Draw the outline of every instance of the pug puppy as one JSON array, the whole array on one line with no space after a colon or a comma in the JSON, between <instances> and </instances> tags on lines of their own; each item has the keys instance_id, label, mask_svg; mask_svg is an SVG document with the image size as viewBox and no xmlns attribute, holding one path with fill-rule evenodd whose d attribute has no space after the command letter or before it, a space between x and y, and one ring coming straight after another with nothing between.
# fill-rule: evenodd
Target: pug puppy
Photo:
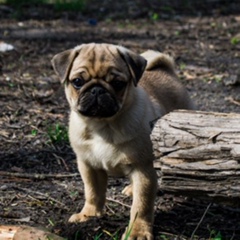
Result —
<instances>
[{"instance_id":1,"label":"pug puppy","mask_svg":"<svg viewBox=\"0 0 240 240\"><path fill-rule=\"evenodd\" d=\"M84 183L85 203L80 213L73 214L70 218L69 222L83 222L94 216L102 216L106 195L107 180L109 175L114 176L128 176L132 183L122 191L128 195L133 195L129 226L121 238L139 239L153 240L152 228L154 213L154 203L157 187L157 179L153 164L154 157L152 151L152 144L150 139L151 123L165 114L177 108L186 109L192 108L192 104L185 89L177 78L174 68L174 61L170 56L154 51L148 51L139 55L123 47L109 44L99 44L91 43L81 45L69 50L60 53L53 57L52 62L55 71L64 85L66 96L70 106L69 134L71 145L77 157L78 168Z\"/></svg>"}]
</instances>

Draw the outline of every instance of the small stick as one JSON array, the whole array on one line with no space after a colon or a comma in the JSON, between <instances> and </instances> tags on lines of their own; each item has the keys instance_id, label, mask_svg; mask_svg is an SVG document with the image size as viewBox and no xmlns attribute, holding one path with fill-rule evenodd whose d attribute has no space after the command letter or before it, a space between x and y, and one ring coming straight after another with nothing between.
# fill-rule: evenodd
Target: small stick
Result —
<instances>
[{"instance_id":1,"label":"small stick","mask_svg":"<svg viewBox=\"0 0 240 240\"><path fill-rule=\"evenodd\" d=\"M59 204L65 208L65 209L69 210L68 206L67 208L66 205L54 198L49 196L49 195L42 193L43 192L33 191L32 190L25 188L21 188L15 187L15 189L17 189L22 190L29 193L33 193L34 195L34 193L38 195L43 196L48 199L54 202Z\"/></svg>"},{"instance_id":2,"label":"small stick","mask_svg":"<svg viewBox=\"0 0 240 240\"><path fill-rule=\"evenodd\" d=\"M105 198L109 201L112 202L117 203L128 208L131 208L131 206L123 203L120 201L110 198Z\"/></svg>"},{"instance_id":3,"label":"small stick","mask_svg":"<svg viewBox=\"0 0 240 240\"><path fill-rule=\"evenodd\" d=\"M228 97L225 99L232 103L236 105L240 106L240 101L233 99L233 97Z\"/></svg>"},{"instance_id":4,"label":"small stick","mask_svg":"<svg viewBox=\"0 0 240 240\"><path fill-rule=\"evenodd\" d=\"M110 211L111 211L112 214L115 214L115 212L107 203L106 205L107 209Z\"/></svg>"},{"instance_id":5,"label":"small stick","mask_svg":"<svg viewBox=\"0 0 240 240\"><path fill-rule=\"evenodd\" d=\"M69 169L68 165L67 165L65 160L61 157L54 153L53 152L53 156L58 160L60 160L63 164L66 170L69 171Z\"/></svg>"},{"instance_id":6,"label":"small stick","mask_svg":"<svg viewBox=\"0 0 240 240\"><path fill-rule=\"evenodd\" d=\"M179 236L171 233L167 232L161 232L163 231L157 233L160 234L170 236L175 238L173 239L178 239ZM187 239L185 236L183 239L183 236L180 236L181 238L181 240L187 240Z\"/></svg>"},{"instance_id":7,"label":"small stick","mask_svg":"<svg viewBox=\"0 0 240 240\"><path fill-rule=\"evenodd\" d=\"M40 180L52 178L66 178L75 177L79 176L79 173L65 174L34 174L22 173L8 172L4 171L0 171L0 176L9 177L16 177L23 178L38 179Z\"/></svg>"},{"instance_id":8,"label":"small stick","mask_svg":"<svg viewBox=\"0 0 240 240\"><path fill-rule=\"evenodd\" d=\"M211 202L207 207L203 215L198 224L194 230L191 236L190 240L193 240L195 234L197 230L201 224L210 207L212 204Z\"/></svg>"}]
</instances>

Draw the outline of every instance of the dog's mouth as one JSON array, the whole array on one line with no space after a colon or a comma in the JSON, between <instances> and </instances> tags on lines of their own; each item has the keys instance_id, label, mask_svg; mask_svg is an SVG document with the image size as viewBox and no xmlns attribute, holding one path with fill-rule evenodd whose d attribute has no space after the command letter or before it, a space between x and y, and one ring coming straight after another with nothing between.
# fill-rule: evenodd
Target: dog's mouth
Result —
<instances>
[{"instance_id":1,"label":"dog's mouth","mask_svg":"<svg viewBox=\"0 0 240 240\"><path fill-rule=\"evenodd\" d=\"M83 115L89 117L104 118L108 118L114 116L119 110L119 105L115 97L111 94L103 87L100 85L96 85L88 89L83 93L82 93L79 101L79 105L80 107L79 112Z\"/></svg>"}]
</instances>

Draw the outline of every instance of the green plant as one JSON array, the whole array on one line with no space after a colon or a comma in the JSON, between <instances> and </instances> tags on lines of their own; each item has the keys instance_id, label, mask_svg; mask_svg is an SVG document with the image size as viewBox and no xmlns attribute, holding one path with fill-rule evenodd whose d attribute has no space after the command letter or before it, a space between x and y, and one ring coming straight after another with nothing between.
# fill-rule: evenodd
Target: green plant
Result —
<instances>
[{"instance_id":1,"label":"green plant","mask_svg":"<svg viewBox=\"0 0 240 240\"><path fill-rule=\"evenodd\" d=\"M186 64L182 62L181 62L179 67L181 71L185 70L186 68Z\"/></svg>"},{"instance_id":2,"label":"green plant","mask_svg":"<svg viewBox=\"0 0 240 240\"><path fill-rule=\"evenodd\" d=\"M158 13L154 13L151 15L151 19L155 21L159 19L159 14Z\"/></svg>"},{"instance_id":3,"label":"green plant","mask_svg":"<svg viewBox=\"0 0 240 240\"><path fill-rule=\"evenodd\" d=\"M49 218L48 217L48 221L51 226L55 226L54 222Z\"/></svg>"},{"instance_id":4,"label":"green plant","mask_svg":"<svg viewBox=\"0 0 240 240\"><path fill-rule=\"evenodd\" d=\"M31 135L34 136L36 136L38 132L38 130L36 129L32 129L31 131Z\"/></svg>"},{"instance_id":5,"label":"green plant","mask_svg":"<svg viewBox=\"0 0 240 240\"><path fill-rule=\"evenodd\" d=\"M220 83L222 81L223 77L222 75L214 75L214 80L218 83Z\"/></svg>"},{"instance_id":6,"label":"green plant","mask_svg":"<svg viewBox=\"0 0 240 240\"><path fill-rule=\"evenodd\" d=\"M124 239L124 240L128 240L130 235L132 231L133 226L136 220L138 213L136 213L134 220L132 223L132 225L129 224L126 231L127 231L127 233Z\"/></svg>"},{"instance_id":7,"label":"green plant","mask_svg":"<svg viewBox=\"0 0 240 240\"><path fill-rule=\"evenodd\" d=\"M102 235L102 233L98 234L100 235L94 237L94 240L99 240Z\"/></svg>"},{"instance_id":8,"label":"green plant","mask_svg":"<svg viewBox=\"0 0 240 240\"><path fill-rule=\"evenodd\" d=\"M15 87L15 84L14 83L10 83L7 85L11 88Z\"/></svg>"},{"instance_id":9,"label":"green plant","mask_svg":"<svg viewBox=\"0 0 240 240\"><path fill-rule=\"evenodd\" d=\"M209 229L210 233L209 240L223 240L222 236L220 231L212 230Z\"/></svg>"},{"instance_id":10,"label":"green plant","mask_svg":"<svg viewBox=\"0 0 240 240\"><path fill-rule=\"evenodd\" d=\"M107 230L103 230L103 232L107 234L107 235L111 237L112 240L118 240L118 230L114 233L112 234L108 231Z\"/></svg>"},{"instance_id":11,"label":"green plant","mask_svg":"<svg viewBox=\"0 0 240 240\"><path fill-rule=\"evenodd\" d=\"M71 191L73 192L69 192L71 193L69 194L71 198L72 199L76 199L78 197L79 193L78 191Z\"/></svg>"},{"instance_id":12,"label":"green plant","mask_svg":"<svg viewBox=\"0 0 240 240\"><path fill-rule=\"evenodd\" d=\"M217 27L216 26L216 22L211 22L210 26L213 28Z\"/></svg>"},{"instance_id":13,"label":"green plant","mask_svg":"<svg viewBox=\"0 0 240 240\"><path fill-rule=\"evenodd\" d=\"M232 45L236 45L240 43L240 37L234 37L232 38L231 39L231 43Z\"/></svg>"},{"instance_id":14,"label":"green plant","mask_svg":"<svg viewBox=\"0 0 240 240\"><path fill-rule=\"evenodd\" d=\"M177 36L181 35L180 34L180 31L177 30L173 33Z\"/></svg>"},{"instance_id":15,"label":"green plant","mask_svg":"<svg viewBox=\"0 0 240 240\"><path fill-rule=\"evenodd\" d=\"M106 230L103 230L103 232L109 236L112 240L116 240L120 239L119 234L119 230L115 231L113 234ZM135 217L135 218L132 224L130 225L129 223L126 231L126 235L124 239L122 240L128 240L129 238L134 224L137 216L137 213ZM94 240L99 240L102 235L102 233L101 233L95 237Z\"/></svg>"},{"instance_id":16,"label":"green plant","mask_svg":"<svg viewBox=\"0 0 240 240\"><path fill-rule=\"evenodd\" d=\"M215 235L210 238L212 240L222 240L223 239L221 233L219 232L217 232L217 235L215 231L213 231L214 234Z\"/></svg>"},{"instance_id":17,"label":"green plant","mask_svg":"<svg viewBox=\"0 0 240 240\"><path fill-rule=\"evenodd\" d=\"M68 140L68 131L66 127L58 123L54 125L53 125L48 128L48 132L47 133L49 138L52 143L68 142L69 138Z\"/></svg>"},{"instance_id":18,"label":"green plant","mask_svg":"<svg viewBox=\"0 0 240 240\"><path fill-rule=\"evenodd\" d=\"M81 238L79 238L80 236L80 230L79 230L75 233L74 240L77 240Z\"/></svg>"},{"instance_id":19,"label":"green plant","mask_svg":"<svg viewBox=\"0 0 240 240\"><path fill-rule=\"evenodd\" d=\"M160 239L164 240L168 240L167 236L166 236L163 234L161 234L160 237Z\"/></svg>"}]
</instances>

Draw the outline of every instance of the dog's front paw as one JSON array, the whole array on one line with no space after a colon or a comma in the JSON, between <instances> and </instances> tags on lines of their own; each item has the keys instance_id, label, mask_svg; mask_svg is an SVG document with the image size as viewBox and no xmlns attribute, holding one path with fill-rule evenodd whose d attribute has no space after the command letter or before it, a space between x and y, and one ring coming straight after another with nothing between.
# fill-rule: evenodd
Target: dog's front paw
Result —
<instances>
[{"instance_id":1,"label":"dog's front paw","mask_svg":"<svg viewBox=\"0 0 240 240\"><path fill-rule=\"evenodd\" d=\"M152 227L147 223L140 220L136 220L133 224L134 225L129 225L129 226L125 231L125 232L122 237L121 240L153 240Z\"/></svg>"},{"instance_id":2,"label":"dog's front paw","mask_svg":"<svg viewBox=\"0 0 240 240\"><path fill-rule=\"evenodd\" d=\"M80 213L73 214L69 219L68 221L72 223L81 222L87 221L89 218L90 217L86 215L80 212Z\"/></svg>"},{"instance_id":3,"label":"dog's front paw","mask_svg":"<svg viewBox=\"0 0 240 240\"><path fill-rule=\"evenodd\" d=\"M97 210L96 206L88 204L85 204L85 205L81 212L79 213L74 214L70 217L68 221L73 223L74 222L84 222L88 220L92 217L98 217L102 215L102 212Z\"/></svg>"},{"instance_id":4,"label":"dog's front paw","mask_svg":"<svg viewBox=\"0 0 240 240\"><path fill-rule=\"evenodd\" d=\"M122 194L124 194L130 197L131 197L133 193L132 188L132 184L131 184L127 186L122 190Z\"/></svg>"}]
</instances>

